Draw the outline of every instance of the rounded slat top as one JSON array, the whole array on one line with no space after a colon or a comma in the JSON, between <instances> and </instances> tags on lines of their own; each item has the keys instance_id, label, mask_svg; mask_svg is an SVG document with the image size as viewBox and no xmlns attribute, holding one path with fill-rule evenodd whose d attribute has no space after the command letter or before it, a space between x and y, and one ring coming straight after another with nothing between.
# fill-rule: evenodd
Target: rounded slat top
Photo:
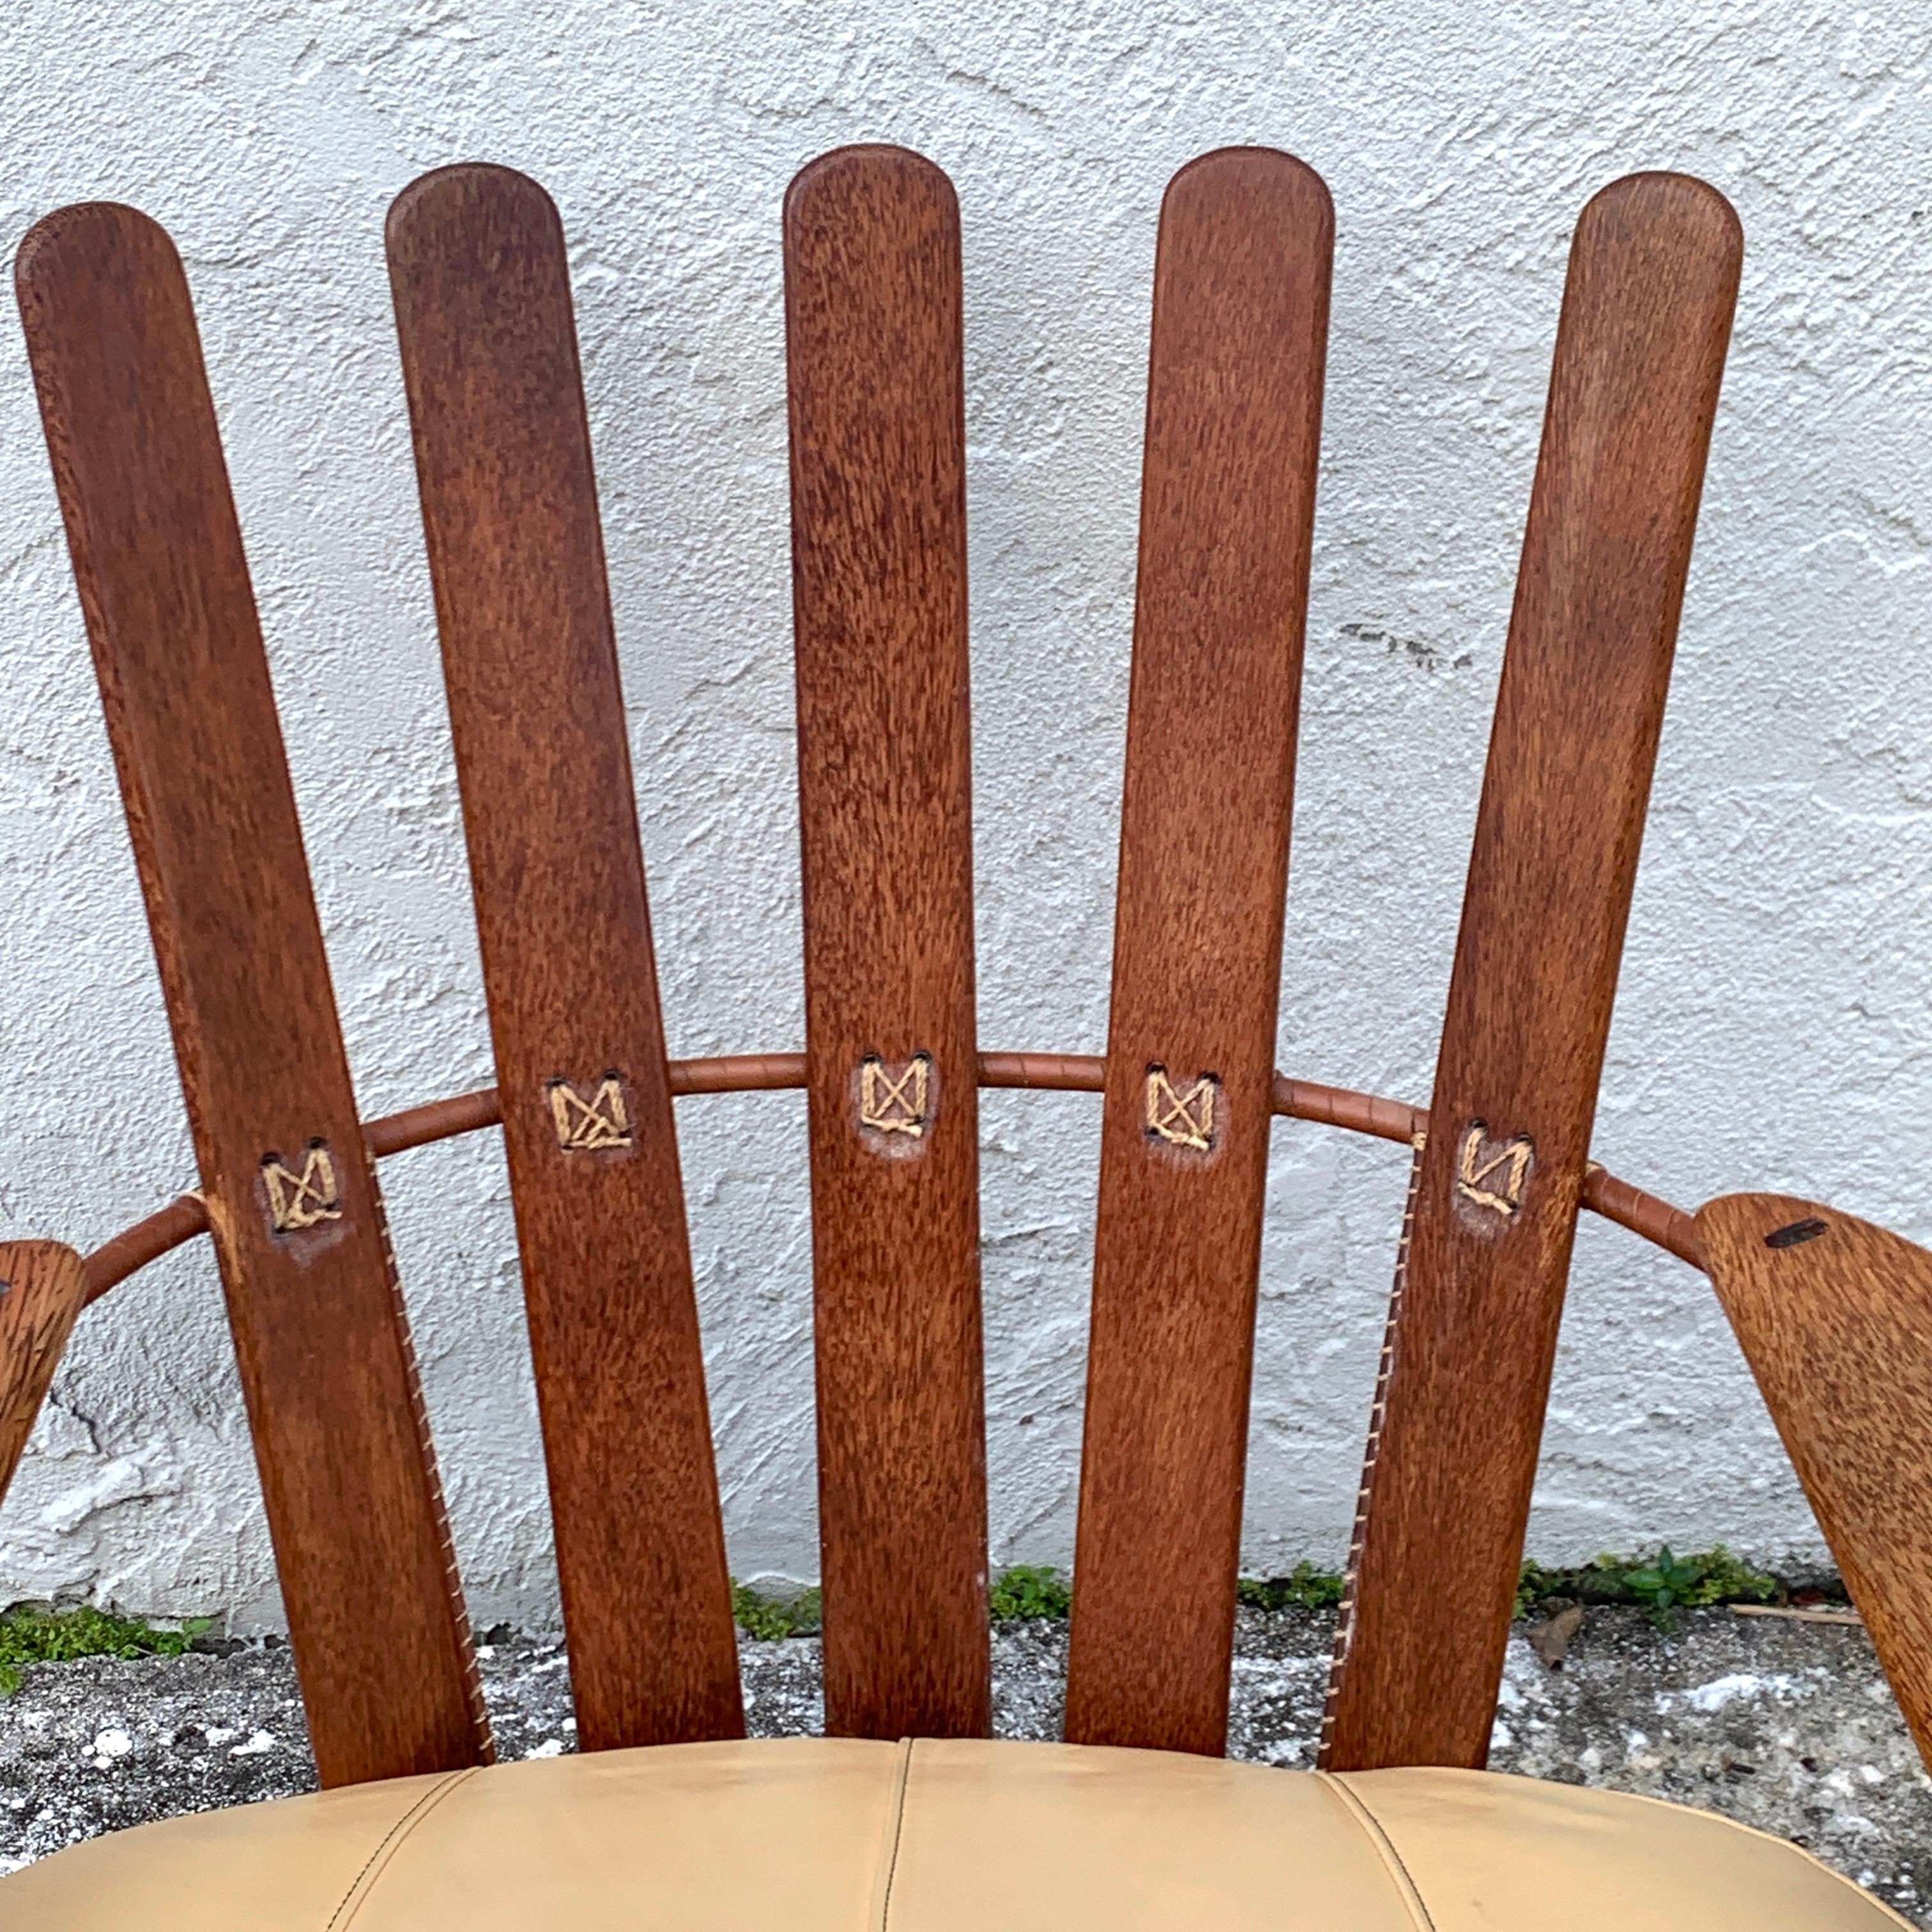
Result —
<instances>
[{"instance_id":1,"label":"rounded slat top","mask_svg":"<svg viewBox=\"0 0 1932 1932\"><path fill-rule=\"evenodd\" d=\"M882 1736L982 1734L990 1724L983 1402L981 1358L960 237L956 196L938 167L902 148L842 149L808 166L787 194L784 219L798 722L827 1721L834 1733Z\"/></svg>"}]
</instances>

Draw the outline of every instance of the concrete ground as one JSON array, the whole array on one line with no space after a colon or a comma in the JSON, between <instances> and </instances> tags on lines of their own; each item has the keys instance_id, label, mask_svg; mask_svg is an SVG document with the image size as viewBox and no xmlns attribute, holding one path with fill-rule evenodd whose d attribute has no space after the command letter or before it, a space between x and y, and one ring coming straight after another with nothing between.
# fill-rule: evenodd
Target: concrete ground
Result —
<instances>
[{"instance_id":1,"label":"concrete ground","mask_svg":"<svg viewBox=\"0 0 1932 1932\"><path fill-rule=\"evenodd\" d=\"M1684 1612L1675 1633L1660 1633L1637 1610L1600 1607L1587 1611L1557 1667L1544 1662L1522 1630L1512 1640L1491 1762L1494 1769L1639 1792L1711 1809L1803 1844L1922 1926L1932 1928L1932 1790L1861 1629L1741 1617L1725 1609ZM311 1785L303 1720L286 1649L252 1644L225 1654L38 1666L0 1712L0 1873L92 1834L175 1813L291 1794ZM1241 1612L1234 1680L1233 1754L1288 1767L1312 1762L1334 1622L1330 1612ZM504 1758L554 1755L572 1748L566 1659L556 1643L496 1631L483 1650L483 1674ZM1028 1738L1057 1735L1065 1652L1064 1624L1003 1625L994 1634L997 1730ZM818 1645L805 1639L742 1646L749 1724L755 1735L815 1730L820 1723Z\"/></svg>"}]
</instances>

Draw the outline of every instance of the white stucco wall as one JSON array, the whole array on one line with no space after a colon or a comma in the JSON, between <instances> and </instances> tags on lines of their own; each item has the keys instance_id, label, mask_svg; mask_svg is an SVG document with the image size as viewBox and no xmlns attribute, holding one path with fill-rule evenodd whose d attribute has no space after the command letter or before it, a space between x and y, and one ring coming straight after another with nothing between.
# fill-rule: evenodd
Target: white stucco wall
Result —
<instances>
[{"instance_id":1,"label":"white stucco wall","mask_svg":"<svg viewBox=\"0 0 1932 1932\"><path fill-rule=\"evenodd\" d=\"M785 183L826 147L887 138L922 148L956 182L965 230L982 1040L989 1046L1099 1051L1103 1041L1145 340L1154 224L1168 176L1192 154L1230 140L1289 147L1318 167L1339 218L1320 506L1280 1060L1312 1077L1426 1099L1569 235L1576 209L1604 182L1637 166L1705 176L1738 206L1748 256L1597 1131L1599 1156L1630 1178L1690 1203L1760 1184L1806 1192L1932 1237L1932 25L1916 4L638 4L638 0L22 0L0 33L0 239L61 203L107 196L134 202L176 236L200 305L362 1102L368 1114L491 1076L380 238L391 196L418 172L488 158L549 187L571 241L673 1052L801 1045L778 214ZM190 1156L136 886L18 333L0 319L0 1220L86 1246L191 1178ZM247 1624L278 1613L231 1355L206 1244L169 1258L83 1321L0 1528L0 1598L93 1590L151 1612L228 1609ZM1822 1546L1701 1277L1587 1217L1577 1250L1531 1546L1549 1558L1720 1537L1765 1557ZM1350 1513L1406 1160L1313 1126L1278 1128L1258 1351L1248 1561L1340 1558ZM795 1096L680 1103L732 1552L741 1575L814 1574L802 1107ZM492 1136L416 1153L386 1168L462 1553L480 1613L548 1617L553 1588L529 1373L501 1163ZM986 1288L996 1560L1063 1560L1070 1550L1097 1105L1088 1096L990 1095L985 1102Z\"/></svg>"}]
</instances>

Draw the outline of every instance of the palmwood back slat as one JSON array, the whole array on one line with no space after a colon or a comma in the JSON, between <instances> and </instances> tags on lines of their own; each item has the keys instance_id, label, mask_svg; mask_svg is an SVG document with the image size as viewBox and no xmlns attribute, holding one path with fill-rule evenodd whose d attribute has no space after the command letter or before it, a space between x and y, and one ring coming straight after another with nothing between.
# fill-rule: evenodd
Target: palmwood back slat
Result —
<instances>
[{"instance_id":1,"label":"palmwood back slat","mask_svg":"<svg viewBox=\"0 0 1932 1932\"><path fill-rule=\"evenodd\" d=\"M991 1722L983 1402L981 1354L960 242L957 202L946 177L919 156L884 147L842 150L807 167L787 194L784 221L812 1214L826 1725L834 1736L981 1735Z\"/></svg>"},{"instance_id":2,"label":"palmwood back slat","mask_svg":"<svg viewBox=\"0 0 1932 1932\"><path fill-rule=\"evenodd\" d=\"M637 814L561 225L542 188L507 170L468 166L432 173L400 197L388 220L388 250L470 862L548 1474L579 1741L585 1749L742 1736L735 1638Z\"/></svg>"},{"instance_id":3,"label":"palmwood back slat","mask_svg":"<svg viewBox=\"0 0 1932 1932\"><path fill-rule=\"evenodd\" d=\"M350 1094L251 600L184 286L153 224L123 209L77 208L30 238L21 268L23 309L183 1070L206 1197L188 1198L108 1243L81 1270L49 1244L4 1258L32 1299L0 1298L0 1452L40 1393L83 1292L91 1298L201 1226L212 1226L238 1343L298 1662L325 1778L331 1782L476 1762L487 1752L370 1153L505 1124L548 1453L582 1744L736 1735L742 1726L670 1095L804 1086L811 1119L827 1725L836 1733L974 1735L990 1721L976 1177L979 1085L1104 1090L1090 1364L1067 1734L1091 1742L1223 1748L1264 1174L1277 1114L1423 1140L1378 1402L1328 1760L1480 1762L1524 1520L1574 1218L1580 1198L1690 1259L1700 1240L1688 1216L1586 1166L1588 1136L1734 286L1735 224L1712 191L1678 177L1643 176L1600 196L1580 224L1470 878L1436 1095L1429 1113L1272 1071L1333 218L1321 183L1289 158L1261 149L1204 157L1181 172L1163 210L1156 272L1139 580L1109 1052L1106 1060L977 1052L974 1018L959 218L945 177L896 148L843 150L812 164L787 200L784 220L805 941L806 1052L667 1065L562 234L533 184L485 168L443 171L397 206L390 253L480 925L499 1087L370 1123L366 1145ZM262 1164L320 1147L328 1154L326 1210L296 1168L299 1228L277 1228Z\"/></svg>"},{"instance_id":4,"label":"palmwood back slat","mask_svg":"<svg viewBox=\"0 0 1932 1932\"><path fill-rule=\"evenodd\" d=\"M1520 1564L1579 1200L1742 253L1736 216L1714 192L1682 177L1648 174L1616 182L1590 202L1576 227L1438 1064L1371 1443L1324 1760L1337 1770L1418 1762L1480 1766L1485 1759Z\"/></svg>"},{"instance_id":5,"label":"palmwood back slat","mask_svg":"<svg viewBox=\"0 0 1932 1932\"><path fill-rule=\"evenodd\" d=\"M22 248L17 273L31 357L152 932L227 1304L290 1630L322 1778L332 1784L478 1762L490 1745L375 1174L356 1112L251 590L184 274L168 237L135 211L104 203L68 209L38 226Z\"/></svg>"},{"instance_id":6,"label":"palmwood back slat","mask_svg":"<svg viewBox=\"0 0 1932 1932\"><path fill-rule=\"evenodd\" d=\"M1327 188L1302 164L1269 151L1228 149L1192 163L1167 190L1156 248L1141 533L1066 1722L1070 1740L1218 1752L1225 1740L1252 1354L1272 1094L1297 723L1318 452L1334 221Z\"/></svg>"}]
</instances>

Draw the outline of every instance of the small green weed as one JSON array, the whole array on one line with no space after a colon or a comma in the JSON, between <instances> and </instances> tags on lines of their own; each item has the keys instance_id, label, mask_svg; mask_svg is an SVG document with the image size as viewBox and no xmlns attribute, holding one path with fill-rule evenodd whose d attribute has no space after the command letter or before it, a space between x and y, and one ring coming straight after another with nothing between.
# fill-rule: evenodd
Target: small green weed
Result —
<instances>
[{"instance_id":1,"label":"small green weed","mask_svg":"<svg viewBox=\"0 0 1932 1932\"><path fill-rule=\"evenodd\" d=\"M991 1618L996 1622L1041 1618L1064 1618L1070 1614L1071 1588L1054 1568L1018 1564L1006 1568L992 1584L988 1594Z\"/></svg>"},{"instance_id":2,"label":"small green weed","mask_svg":"<svg viewBox=\"0 0 1932 1932\"><path fill-rule=\"evenodd\" d=\"M1692 1594L1705 1580L1696 1563L1677 1559L1666 1544L1650 1564L1625 1572L1623 1583L1649 1609L1654 1618L1662 1623L1666 1622L1675 1604L1690 1600Z\"/></svg>"},{"instance_id":3,"label":"small green weed","mask_svg":"<svg viewBox=\"0 0 1932 1932\"><path fill-rule=\"evenodd\" d=\"M732 1582L733 1612L739 1627L749 1636L762 1640L776 1640L800 1635L816 1634L822 1627L821 1593L818 1586L805 1588L789 1598L769 1597L734 1579Z\"/></svg>"},{"instance_id":4,"label":"small green weed","mask_svg":"<svg viewBox=\"0 0 1932 1932\"><path fill-rule=\"evenodd\" d=\"M1238 1584L1238 1600L1246 1606L1266 1611L1276 1611L1288 1607L1332 1608L1342 1603L1346 1580L1339 1574L1318 1570L1306 1561L1298 1563L1289 1576L1274 1579L1240 1578Z\"/></svg>"},{"instance_id":5,"label":"small green weed","mask_svg":"<svg viewBox=\"0 0 1932 1932\"><path fill-rule=\"evenodd\" d=\"M191 1619L176 1630L158 1629L142 1621L124 1618L87 1605L62 1610L22 1606L0 1616L0 1697L10 1696L20 1687L22 1668L30 1664L99 1656L130 1658L152 1655L177 1657L187 1651L194 1640L212 1627L212 1619Z\"/></svg>"},{"instance_id":6,"label":"small green weed","mask_svg":"<svg viewBox=\"0 0 1932 1932\"><path fill-rule=\"evenodd\" d=\"M1737 1602L1770 1602L1778 1599L1782 1592L1775 1576L1753 1570L1721 1544L1708 1551L1678 1558L1666 1545L1647 1561L1606 1553L1580 1569L1550 1569L1530 1562L1522 1566L1515 1605L1515 1616L1526 1617L1546 1598L1559 1596L1591 1604L1633 1604L1643 1606L1660 1628L1672 1628L1676 1609Z\"/></svg>"}]
</instances>

